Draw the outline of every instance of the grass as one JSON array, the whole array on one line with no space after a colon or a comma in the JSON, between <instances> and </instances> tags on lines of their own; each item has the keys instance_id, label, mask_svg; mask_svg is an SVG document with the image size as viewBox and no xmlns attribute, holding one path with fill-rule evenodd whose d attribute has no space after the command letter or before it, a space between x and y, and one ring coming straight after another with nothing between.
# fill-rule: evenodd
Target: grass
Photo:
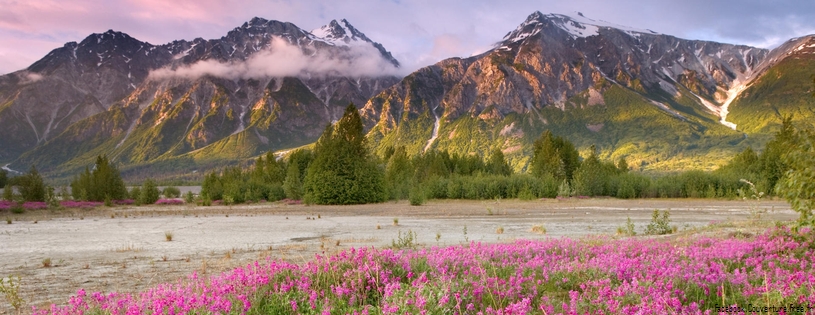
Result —
<instances>
[{"instance_id":1,"label":"grass","mask_svg":"<svg viewBox=\"0 0 815 315\"><path fill-rule=\"evenodd\" d=\"M173 233L170 231L166 231L165 233L165 237L166 241L170 242L171 241L173 240Z\"/></svg>"},{"instance_id":2,"label":"grass","mask_svg":"<svg viewBox=\"0 0 815 315\"><path fill-rule=\"evenodd\" d=\"M546 228L542 225L535 225L531 228L531 232L538 234L546 234L547 232Z\"/></svg>"},{"instance_id":3,"label":"grass","mask_svg":"<svg viewBox=\"0 0 815 315\"><path fill-rule=\"evenodd\" d=\"M125 245L124 245L115 249L114 251L119 253L128 252L137 252L141 251L141 248L136 247L134 244L130 243Z\"/></svg>"},{"instance_id":4,"label":"grass","mask_svg":"<svg viewBox=\"0 0 815 315\"><path fill-rule=\"evenodd\" d=\"M496 230L496 234L503 234L504 232L504 228L501 226L499 226Z\"/></svg>"},{"instance_id":5,"label":"grass","mask_svg":"<svg viewBox=\"0 0 815 315\"><path fill-rule=\"evenodd\" d=\"M52 262L51 258L44 258L41 262L42 266L45 268L50 268L52 266Z\"/></svg>"},{"instance_id":6,"label":"grass","mask_svg":"<svg viewBox=\"0 0 815 315\"><path fill-rule=\"evenodd\" d=\"M393 221L393 226L398 226L399 224L399 220L398 218L394 218Z\"/></svg>"}]
</instances>

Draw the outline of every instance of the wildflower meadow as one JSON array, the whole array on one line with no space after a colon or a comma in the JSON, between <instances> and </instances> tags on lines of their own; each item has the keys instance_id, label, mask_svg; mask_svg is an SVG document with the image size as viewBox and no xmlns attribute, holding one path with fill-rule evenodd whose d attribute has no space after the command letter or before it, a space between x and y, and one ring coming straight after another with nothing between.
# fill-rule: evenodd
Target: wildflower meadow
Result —
<instances>
[{"instance_id":1,"label":"wildflower meadow","mask_svg":"<svg viewBox=\"0 0 815 315\"><path fill-rule=\"evenodd\" d=\"M298 264L268 259L217 276L201 277L196 274L174 284L164 284L140 293L90 293L80 289L67 305L33 310L36 315L113 314L721 314L810 314L815 312L815 232L805 227L797 232L784 227L776 227L758 235L738 234L717 237L697 235L670 238L638 238L616 239L607 236L576 239L519 240L512 243L485 244L474 242L457 246L407 250L364 248L351 249L332 255L319 255L309 262Z\"/></svg>"}]
</instances>

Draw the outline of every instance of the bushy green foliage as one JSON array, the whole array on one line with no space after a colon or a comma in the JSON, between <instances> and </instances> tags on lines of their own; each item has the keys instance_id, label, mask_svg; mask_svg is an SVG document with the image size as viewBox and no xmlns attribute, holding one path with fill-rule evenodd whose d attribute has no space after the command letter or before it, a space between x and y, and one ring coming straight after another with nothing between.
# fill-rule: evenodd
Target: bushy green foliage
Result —
<instances>
[{"instance_id":1,"label":"bushy green foliage","mask_svg":"<svg viewBox=\"0 0 815 315\"><path fill-rule=\"evenodd\" d=\"M186 194L184 194L184 199L185 203L190 204L192 204L195 200L195 196L193 192L188 190Z\"/></svg>"},{"instance_id":2,"label":"bushy green foliage","mask_svg":"<svg viewBox=\"0 0 815 315\"><path fill-rule=\"evenodd\" d=\"M177 198L181 196L181 192L180 191L177 187L173 186L166 186L162 191L162 195L166 198Z\"/></svg>"},{"instance_id":3,"label":"bushy green foliage","mask_svg":"<svg viewBox=\"0 0 815 315\"><path fill-rule=\"evenodd\" d=\"M799 214L798 225L807 225L811 226L815 225L815 218L812 214L812 210L815 206L815 163L815 133L811 130L805 130L798 133L797 142L784 157L783 161L789 168L785 173L778 186L778 191L779 195L783 196Z\"/></svg>"},{"instance_id":4,"label":"bushy green foliage","mask_svg":"<svg viewBox=\"0 0 815 315\"><path fill-rule=\"evenodd\" d=\"M448 178L434 177L423 184L427 191L427 197L438 199L502 199L523 197L527 199L548 198L553 198L557 196L558 182L550 176L542 178L537 178L527 174L506 176L492 175L460 176L456 175Z\"/></svg>"},{"instance_id":5,"label":"bushy green foliage","mask_svg":"<svg viewBox=\"0 0 815 315\"><path fill-rule=\"evenodd\" d=\"M417 247L416 240L416 233L409 229L404 235L401 230L398 233L398 237L396 240L392 240L392 249L413 249Z\"/></svg>"},{"instance_id":6,"label":"bushy green foliage","mask_svg":"<svg viewBox=\"0 0 815 315\"><path fill-rule=\"evenodd\" d=\"M10 201L14 201L14 190L13 186L9 183L4 186L3 196L3 200Z\"/></svg>"},{"instance_id":7,"label":"bushy green foliage","mask_svg":"<svg viewBox=\"0 0 815 315\"><path fill-rule=\"evenodd\" d=\"M23 201L45 201L46 193L46 186L41 176L38 172L35 166L32 165L28 173L20 177L17 187Z\"/></svg>"},{"instance_id":8,"label":"bushy green foliage","mask_svg":"<svg viewBox=\"0 0 815 315\"><path fill-rule=\"evenodd\" d=\"M86 167L84 172L78 176L71 182L72 193L74 200L79 200L102 201L106 199L113 200L125 199L128 194L124 183L117 168L111 164L107 156L97 156L92 172Z\"/></svg>"},{"instance_id":9,"label":"bushy green foliage","mask_svg":"<svg viewBox=\"0 0 815 315\"><path fill-rule=\"evenodd\" d=\"M146 179L142 185L139 197L139 202L142 204L153 204L158 200L160 196L160 192L155 182L151 179Z\"/></svg>"},{"instance_id":10,"label":"bushy green foliage","mask_svg":"<svg viewBox=\"0 0 815 315\"><path fill-rule=\"evenodd\" d=\"M617 191L611 188L612 177L623 173L613 163L600 160L593 145L589 157L582 162L574 174L573 185L574 190L578 195L593 196L609 196L616 195Z\"/></svg>"},{"instance_id":11,"label":"bushy green foliage","mask_svg":"<svg viewBox=\"0 0 815 315\"><path fill-rule=\"evenodd\" d=\"M409 189L409 199L410 205L415 206L419 206L423 204L424 204L426 197L425 198L425 193L423 189L417 185Z\"/></svg>"},{"instance_id":12,"label":"bushy green foliage","mask_svg":"<svg viewBox=\"0 0 815 315\"><path fill-rule=\"evenodd\" d=\"M663 235L672 233L674 231L670 225L670 214L668 210L661 211L661 215L659 210L655 209L652 214L652 219L646 228L645 234L650 235Z\"/></svg>"},{"instance_id":13,"label":"bushy green foliage","mask_svg":"<svg viewBox=\"0 0 815 315\"><path fill-rule=\"evenodd\" d=\"M140 203L141 195L141 187L137 186L133 187L132 187L130 192L129 195L130 199L133 199L135 203L142 204Z\"/></svg>"},{"instance_id":14,"label":"bushy green foliage","mask_svg":"<svg viewBox=\"0 0 815 315\"><path fill-rule=\"evenodd\" d=\"M531 162L530 167L531 172L534 176L541 177L547 174L559 180L571 180L580 163L579 158L579 154L572 143L558 136L553 136L550 130L546 130L534 143L534 156Z\"/></svg>"},{"instance_id":15,"label":"bushy green foliage","mask_svg":"<svg viewBox=\"0 0 815 315\"><path fill-rule=\"evenodd\" d=\"M227 167L219 173L213 172L205 175L202 185L201 197L211 200L224 200L228 198L233 203L242 203L248 201L257 201L261 200L274 201L280 200L286 197L283 185L286 175L286 165L283 161L279 161L272 153L266 153L265 158L261 156L257 159L253 169L245 170L239 167Z\"/></svg>"},{"instance_id":16,"label":"bushy green foliage","mask_svg":"<svg viewBox=\"0 0 815 315\"><path fill-rule=\"evenodd\" d=\"M630 218L628 216L625 226L619 227L617 229L617 234L627 236L634 236L636 235L635 226Z\"/></svg>"},{"instance_id":17,"label":"bushy green foliage","mask_svg":"<svg viewBox=\"0 0 815 315\"><path fill-rule=\"evenodd\" d=\"M386 154L389 155L387 164L385 168L385 181L388 187L389 195L390 199L398 200L407 198L409 195L413 196L410 186L414 168L408 156L404 147L399 147Z\"/></svg>"},{"instance_id":18,"label":"bushy green foliage","mask_svg":"<svg viewBox=\"0 0 815 315\"><path fill-rule=\"evenodd\" d=\"M361 118L355 106L352 104L347 107L343 116L334 126L328 126L316 144L314 152L314 160L309 167L304 182L304 189L307 202L312 202L318 204L354 204L378 202L384 201L386 195L383 170L377 165L367 149Z\"/></svg>"},{"instance_id":19,"label":"bushy green foliage","mask_svg":"<svg viewBox=\"0 0 815 315\"><path fill-rule=\"evenodd\" d=\"M302 183L300 170L299 165L295 162L290 162L287 169L287 174L284 181L283 186L286 198L294 200L300 200L303 195L302 191L303 187Z\"/></svg>"},{"instance_id":20,"label":"bushy green foliage","mask_svg":"<svg viewBox=\"0 0 815 315\"><path fill-rule=\"evenodd\" d=\"M512 171L504 156L503 152L499 149L495 148L492 152L488 161L485 166L485 172L488 174L508 176L512 173Z\"/></svg>"},{"instance_id":21,"label":"bushy green foliage","mask_svg":"<svg viewBox=\"0 0 815 315\"><path fill-rule=\"evenodd\" d=\"M648 196L649 189L651 186L652 182L650 178L641 174L626 172L618 174L611 178L608 193L615 197L623 199L642 198Z\"/></svg>"}]
</instances>

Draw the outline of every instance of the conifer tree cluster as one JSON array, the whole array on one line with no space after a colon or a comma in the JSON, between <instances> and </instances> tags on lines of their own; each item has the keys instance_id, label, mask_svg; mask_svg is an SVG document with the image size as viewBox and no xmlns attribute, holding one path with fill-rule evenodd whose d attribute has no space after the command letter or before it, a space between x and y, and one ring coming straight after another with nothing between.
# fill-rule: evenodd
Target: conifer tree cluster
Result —
<instances>
[{"instance_id":1,"label":"conifer tree cluster","mask_svg":"<svg viewBox=\"0 0 815 315\"><path fill-rule=\"evenodd\" d=\"M220 173L213 172L205 176L202 186L201 196L207 200L225 200L229 203L241 203L249 201L257 202L261 200L276 201L285 198L283 185L286 175L286 166L283 160L279 160L270 152L263 156L257 158L253 169L244 170L240 167L227 167Z\"/></svg>"},{"instance_id":2,"label":"conifer tree cluster","mask_svg":"<svg viewBox=\"0 0 815 315\"><path fill-rule=\"evenodd\" d=\"M73 199L78 200L94 201L117 200L127 199L128 193L124 181L123 181L117 168L110 161L106 156L98 156L92 170L86 167L84 172L78 176L74 178L70 185Z\"/></svg>"},{"instance_id":3,"label":"conifer tree cluster","mask_svg":"<svg viewBox=\"0 0 815 315\"><path fill-rule=\"evenodd\" d=\"M304 195L307 201L319 204L356 204L380 202L385 200L386 194L383 174L376 162L368 151L361 118L355 106L352 104L347 107L343 116L334 126L329 125L315 145L314 154L314 159L308 168L304 181Z\"/></svg>"}]
</instances>

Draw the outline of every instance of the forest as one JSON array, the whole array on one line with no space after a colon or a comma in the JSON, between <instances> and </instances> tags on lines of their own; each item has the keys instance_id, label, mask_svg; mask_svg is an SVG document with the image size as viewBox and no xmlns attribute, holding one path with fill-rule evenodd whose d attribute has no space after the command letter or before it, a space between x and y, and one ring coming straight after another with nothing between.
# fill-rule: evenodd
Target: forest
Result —
<instances>
[{"instance_id":1,"label":"forest","mask_svg":"<svg viewBox=\"0 0 815 315\"><path fill-rule=\"evenodd\" d=\"M621 198L702 198L757 199L770 196L785 198L800 215L802 224L811 224L815 185L813 144L815 139L814 131L793 126L791 117L787 117L773 139L759 153L749 148L735 156L725 165L714 171L693 170L655 176L632 171L624 157L616 161L601 160L593 146L588 156L581 156L573 144L564 138L545 130L534 143L534 155L528 169L519 173L513 172L500 149L493 149L489 156L451 154L445 151L429 151L413 156L408 155L404 147L390 147L380 156L373 153L367 141L357 109L352 103L346 109L342 118L333 125L328 125L312 150L298 149L280 159L271 152L258 157L252 167L226 167L222 171L209 173L204 178L200 195L187 194L183 199L187 202L202 205L288 200L314 204L359 204L383 202L389 200L409 200L411 205L421 205L428 199L497 199L582 198L602 196ZM25 175L9 178L5 171L0 172L0 185L4 186L5 207L22 209L25 202L43 202L56 208L65 200L103 202L107 205L124 203L151 204L158 202L162 194L154 181L149 179L128 191L116 167L105 156L99 156L93 167L76 176L72 182L70 195L64 187L57 193L45 183L34 166ZM163 192L165 198L180 197L177 188L169 187Z\"/></svg>"}]
</instances>

